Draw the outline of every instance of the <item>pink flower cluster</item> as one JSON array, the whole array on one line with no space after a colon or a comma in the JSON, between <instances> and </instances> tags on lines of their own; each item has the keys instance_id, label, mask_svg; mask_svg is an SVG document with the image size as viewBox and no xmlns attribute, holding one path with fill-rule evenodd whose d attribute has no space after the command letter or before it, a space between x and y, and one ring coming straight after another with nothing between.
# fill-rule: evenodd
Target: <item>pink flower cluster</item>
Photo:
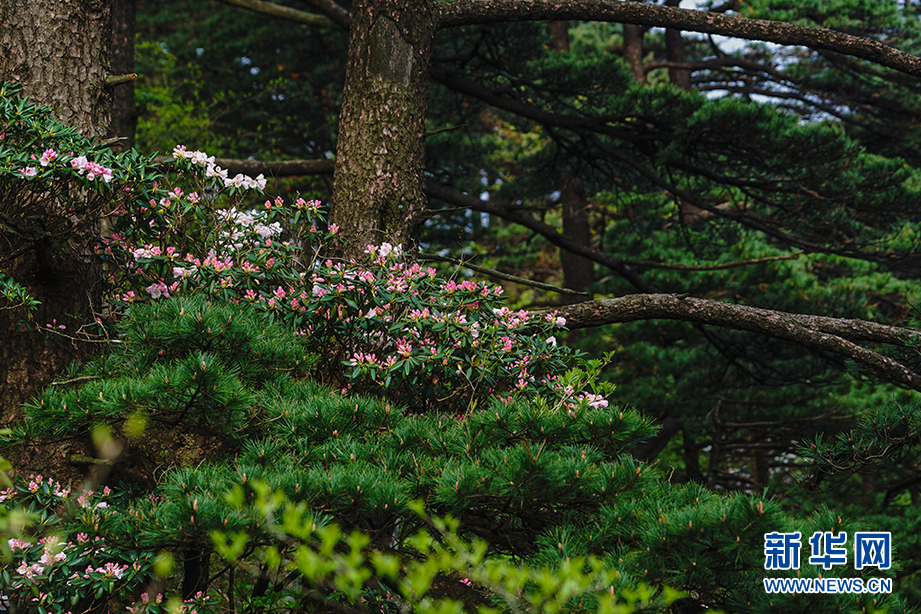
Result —
<instances>
[{"instance_id":1,"label":"pink flower cluster","mask_svg":"<svg viewBox=\"0 0 921 614\"><path fill-rule=\"evenodd\" d=\"M72 168L80 175L86 174L87 179L91 181L100 178L107 184L113 179L113 169L109 168L97 163L88 161L85 156L79 156L71 159L70 164Z\"/></svg>"},{"instance_id":2,"label":"pink flower cluster","mask_svg":"<svg viewBox=\"0 0 921 614\"><path fill-rule=\"evenodd\" d=\"M61 503L70 493L69 489L62 488L53 480L36 476L29 481L16 484L13 489L18 492L17 504L34 512L42 512L42 522L35 526L46 535L40 538L10 538L7 543L12 554L7 560L0 559L0 571L7 580L0 601L0 609L7 605L23 608L28 604L28 611L64 611L56 606L78 602L84 598L97 599L104 594L114 595L125 590L132 592L137 584L149 578L155 554L151 553L140 555L123 553L100 536L93 539L81 531L69 541L58 535L47 535L49 528L60 530L57 520L62 508ZM107 487L99 494L85 489L75 498L82 509L78 517L90 526L99 526L104 514L117 514L122 512L108 507L106 500L112 492Z\"/></svg>"}]
</instances>

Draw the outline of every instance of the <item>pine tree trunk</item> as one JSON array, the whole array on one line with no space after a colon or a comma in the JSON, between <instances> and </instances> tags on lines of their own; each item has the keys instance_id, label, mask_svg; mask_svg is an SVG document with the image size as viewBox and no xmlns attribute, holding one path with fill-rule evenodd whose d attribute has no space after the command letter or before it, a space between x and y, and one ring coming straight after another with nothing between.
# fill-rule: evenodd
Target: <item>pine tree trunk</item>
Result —
<instances>
[{"instance_id":1,"label":"pine tree trunk","mask_svg":"<svg viewBox=\"0 0 921 614\"><path fill-rule=\"evenodd\" d=\"M427 0L357 0L354 5L349 52L337 148L331 221L340 227L343 241L337 255L357 257L365 245L386 242L410 247L414 229L423 221L426 205L423 163L429 60L434 30L434 20Z\"/></svg>"},{"instance_id":2,"label":"pine tree trunk","mask_svg":"<svg viewBox=\"0 0 921 614\"><path fill-rule=\"evenodd\" d=\"M111 38L111 0L2 0L0 7L0 79L21 83L25 94L35 102L49 106L60 121L79 127L84 135L90 137L104 136L110 123L111 101L105 82Z\"/></svg>"},{"instance_id":3,"label":"pine tree trunk","mask_svg":"<svg viewBox=\"0 0 921 614\"><path fill-rule=\"evenodd\" d=\"M1 0L0 9L0 80L19 82L31 101L49 106L58 120L78 127L87 137L104 137L109 129L111 96L105 85L108 54L112 38L110 0ZM49 239L31 241L24 249L15 250L11 245L21 245L21 241L10 241L0 233L0 269L25 287L42 304L33 317L39 326L55 321L72 332L91 317L91 306L99 308L101 271L89 256L86 246L72 240L70 245L57 244ZM0 423L8 424L21 416L20 405L35 395L72 360L84 358L89 352L88 344L76 344L63 336L46 336L21 324L25 311L0 311ZM35 461L41 463L50 460L39 454Z\"/></svg>"}]
</instances>

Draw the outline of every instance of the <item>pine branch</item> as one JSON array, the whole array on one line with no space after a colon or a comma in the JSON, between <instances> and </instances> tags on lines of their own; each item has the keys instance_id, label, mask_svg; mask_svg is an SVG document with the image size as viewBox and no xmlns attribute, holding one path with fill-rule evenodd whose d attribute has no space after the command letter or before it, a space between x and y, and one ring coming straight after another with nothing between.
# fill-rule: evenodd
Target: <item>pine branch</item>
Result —
<instances>
[{"instance_id":1,"label":"pine branch","mask_svg":"<svg viewBox=\"0 0 921 614\"><path fill-rule=\"evenodd\" d=\"M824 28L814 28L778 22L635 2L626 2L615 0L455 0L433 5L439 28L501 22L573 20L586 21L605 21L646 26L661 27L790 45L800 45L819 50L826 50L864 59L910 75L921 76L921 59L888 46L876 40L866 39Z\"/></svg>"},{"instance_id":2,"label":"pine branch","mask_svg":"<svg viewBox=\"0 0 921 614\"><path fill-rule=\"evenodd\" d=\"M707 271L722 270L747 266L775 261L796 259L805 252L799 251L789 255L768 257L752 259L707 265L684 265L672 263L643 260L623 259L623 263L633 266L648 268L688 271Z\"/></svg>"}]
</instances>

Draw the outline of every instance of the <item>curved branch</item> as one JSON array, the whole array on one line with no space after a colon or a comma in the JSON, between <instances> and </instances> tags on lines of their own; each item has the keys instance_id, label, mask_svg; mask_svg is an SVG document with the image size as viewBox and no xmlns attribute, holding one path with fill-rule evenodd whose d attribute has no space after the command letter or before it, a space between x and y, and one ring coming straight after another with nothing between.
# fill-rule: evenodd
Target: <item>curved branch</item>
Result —
<instances>
[{"instance_id":1,"label":"curved branch","mask_svg":"<svg viewBox=\"0 0 921 614\"><path fill-rule=\"evenodd\" d=\"M798 343L810 349L831 353L851 359L879 375L912 389L921 391L921 375L895 360L856 344L855 341L871 341L900 346L921 342L921 330L882 325L868 321L796 314L670 294L646 294L583 302L556 308L557 313L565 317L569 328L582 328L614 323L653 319L665 319L685 321L759 333Z\"/></svg>"},{"instance_id":2,"label":"curved branch","mask_svg":"<svg viewBox=\"0 0 921 614\"><path fill-rule=\"evenodd\" d=\"M921 76L921 59L878 42L823 28L813 28L786 23L649 4L616 0L455 0L434 5L439 28L498 22L569 20L594 21L608 21L638 25L671 28L687 31L729 36L742 39L765 41L786 45L803 45L814 49L832 51L864 59L910 75Z\"/></svg>"},{"instance_id":3,"label":"curved branch","mask_svg":"<svg viewBox=\"0 0 921 614\"><path fill-rule=\"evenodd\" d=\"M321 15L317 15L288 7L271 2L267 2L262 0L219 0L226 4L236 6L257 12L292 21L309 25L330 28L337 28L341 26L328 17Z\"/></svg>"},{"instance_id":4,"label":"curved branch","mask_svg":"<svg viewBox=\"0 0 921 614\"><path fill-rule=\"evenodd\" d=\"M322 14L328 17L343 29L347 31L351 26L351 13L333 0L301 0L305 3L311 6Z\"/></svg>"}]
</instances>

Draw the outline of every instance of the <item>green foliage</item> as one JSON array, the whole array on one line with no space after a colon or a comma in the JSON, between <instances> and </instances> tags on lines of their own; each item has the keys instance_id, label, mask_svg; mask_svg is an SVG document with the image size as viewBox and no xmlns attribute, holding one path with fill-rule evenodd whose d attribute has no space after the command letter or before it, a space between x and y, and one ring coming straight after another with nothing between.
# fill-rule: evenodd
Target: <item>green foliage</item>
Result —
<instances>
[{"instance_id":1,"label":"green foliage","mask_svg":"<svg viewBox=\"0 0 921 614\"><path fill-rule=\"evenodd\" d=\"M112 200L108 184L38 160L45 148L94 153L139 200L127 203L105 253L124 306L114 352L72 372L30 410L25 435L106 439L116 474L141 483L151 496L124 497L110 512L64 521L149 552L209 552L214 535L229 564L206 608L323 608L449 610L454 606L428 594L432 586L459 590L470 610L486 592L495 607L510 611L605 611L609 587L626 607L661 611L671 599L662 586L677 586L687 593L673 609L722 607L728 611L853 611L904 604L865 596L767 596L761 588L764 532L868 529L893 530L902 562L917 559L915 412L908 405L868 415L853 434L836 434L855 414L886 405L898 391L861 379L841 379L839 362L753 336L673 323L633 324L582 339L586 349L618 350L604 374L619 385L617 397L679 427L672 448L661 455L669 479L626 456L654 433L652 418L603 404L599 363L568 372L548 321L519 322L483 284L439 281L418 267L386 256L374 264L326 264L309 246L329 237L315 203L259 202L235 186L217 181L193 193L153 188L145 158L108 161L105 150L75 140L69 150L47 139L75 135L26 129L47 121L43 112L3 98L13 146L1 152L9 197L65 196L71 184ZM574 26L571 52L551 51L543 24L458 29L436 43L430 129L465 127L435 134L427 142L431 176L448 185L511 202L561 228L569 220L558 209L564 178L578 178L594 247L638 264L646 287L792 311L908 322L918 242L917 86L858 62L798 49L783 53L755 43L727 55L716 41L684 40L700 94L669 87L665 67L648 71L648 84L636 83L620 56L625 41L617 24ZM320 52L344 48L347 36L226 13L226 7L186 1L162 3L143 20L142 69L142 144L161 150L188 139L238 157L321 156L332 152L342 60ZM449 212L431 222L421 241L476 252L500 267L558 279L557 255L517 229L480 216ZM741 4L743 14L843 29L917 48L917 27L909 6L893 2L758 1ZM817 492L837 476L877 459L903 462L830 493ZM819 469L809 491L796 490L786 471L812 455ZM667 51L661 33L645 33L647 69ZM593 289L603 296L633 291L621 278L604 278ZM14 305L28 301L16 282L0 275L0 288ZM908 562L898 572L902 597L917 598ZM148 597L131 606L137 611L163 612L169 600ZM477 79L479 101L451 79L460 74ZM790 452L820 429L829 431L811 451ZM415 514L409 501L424 498L429 513ZM749 493L717 495L697 483ZM45 553L35 545L22 551L33 560ZM775 258L732 268L733 261ZM517 300L541 302L531 291Z\"/></svg>"},{"instance_id":2,"label":"green foliage","mask_svg":"<svg viewBox=\"0 0 921 614\"><path fill-rule=\"evenodd\" d=\"M276 326L268 325L263 317L252 308L231 308L227 303L210 305L201 298L194 301L176 301L137 306L119 322L120 341L115 350L72 373L74 381L81 384L54 387L47 390L40 405L33 406L25 425L26 433L46 435L70 433L88 433L98 421L108 421L128 438L136 440L144 430L136 421L161 433L164 427L214 437L244 437L253 394L281 376L304 369L309 363L309 356L291 336Z\"/></svg>"},{"instance_id":3,"label":"green foliage","mask_svg":"<svg viewBox=\"0 0 921 614\"><path fill-rule=\"evenodd\" d=\"M777 530L806 530L780 514L779 504L759 497L717 495L699 486L671 484L624 453L654 433L650 422L632 410L531 398L493 404L465 417L441 413L413 414L380 400L336 393L314 383L295 380L298 370L278 370L279 363L295 364L301 355L292 333L264 321L251 306L208 302L201 296L133 306L120 325L122 333L114 352L71 374L73 390L48 392L41 404L28 407L31 432L78 437L90 424L104 424L114 440L115 477L147 474L157 466L149 497L140 492L66 521L67 533L89 532L128 551L147 553L147 573L160 550L182 553L211 551L214 538L235 572L220 591L254 603L324 603L338 595L346 605L362 595L387 609L390 597L424 612L442 602L428 593L454 587L466 603L492 603L495 607L541 611L607 611L611 586L619 608L641 603L656 612L674 597L663 585L688 592L692 602L733 611L760 611L770 607L761 586L763 534ZM563 379L569 385L588 385L600 364L583 373L574 370ZM773 596L790 612L802 609L796 597ZM341 541L334 525L364 534ZM829 610L853 601L853 595L829 600ZM441 525L427 514L456 518L451 525ZM426 514L416 515L414 500L425 500ZM210 593L211 607L223 607L218 593ZM824 526L826 513L817 509L816 526ZM162 607L151 600L131 607ZM245 330L252 342L240 342Z\"/></svg>"},{"instance_id":4,"label":"green foliage","mask_svg":"<svg viewBox=\"0 0 921 614\"><path fill-rule=\"evenodd\" d=\"M15 309L22 306L30 310L34 310L40 303L30 295L26 289L8 277L4 276L0 272L0 296L7 302L0 309Z\"/></svg>"},{"instance_id":5,"label":"green foliage","mask_svg":"<svg viewBox=\"0 0 921 614\"><path fill-rule=\"evenodd\" d=\"M420 502L411 504L412 512L423 518L426 527L405 540L417 551L415 556L405 559L393 554L368 551L369 537L356 532L345 535L337 525L321 527L302 523L295 514L277 515L278 506L290 504L285 497L274 496L258 482L253 487L258 494L252 504L272 523L272 531L286 542L290 550L286 557L275 551L266 558L284 566L282 572L295 570L305 581L324 590L312 599L319 604L339 595L350 605L362 600L371 611L395 611L409 607L415 612L459 612L479 603L480 612L509 610L523 612L593 611L603 613L629 613L638 609L667 606L681 594L669 589L656 590L644 585L628 588L617 570L608 568L596 557L577 557L541 566L516 564L511 561L488 557L489 545L481 540L466 541L458 533L459 523L451 517L441 518L429 516ZM215 536L219 552L232 563L237 561L247 539L244 533L232 537L219 531ZM487 594L494 607L486 606Z\"/></svg>"},{"instance_id":6,"label":"green foliage","mask_svg":"<svg viewBox=\"0 0 921 614\"><path fill-rule=\"evenodd\" d=\"M881 33L905 27L904 15L900 8L900 3L894 0L810 0L802 2L792 2L788 0L756 0L751 2L746 2L741 14L748 17L785 21L802 25L818 26L838 30L865 33Z\"/></svg>"},{"instance_id":7,"label":"green foliage","mask_svg":"<svg viewBox=\"0 0 921 614\"><path fill-rule=\"evenodd\" d=\"M175 145L179 134L184 142L222 154L233 151L233 143L217 138L211 130L212 121L202 100L204 86L200 73L187 75L191 91L183 98L171 86L181 71L191 70L177 66L177 58L158 43L139 41L136 47L136 69L140 76L135 97L139 110L136 138L143 151L170 151Z\"/></svg>"}]
</instances>

